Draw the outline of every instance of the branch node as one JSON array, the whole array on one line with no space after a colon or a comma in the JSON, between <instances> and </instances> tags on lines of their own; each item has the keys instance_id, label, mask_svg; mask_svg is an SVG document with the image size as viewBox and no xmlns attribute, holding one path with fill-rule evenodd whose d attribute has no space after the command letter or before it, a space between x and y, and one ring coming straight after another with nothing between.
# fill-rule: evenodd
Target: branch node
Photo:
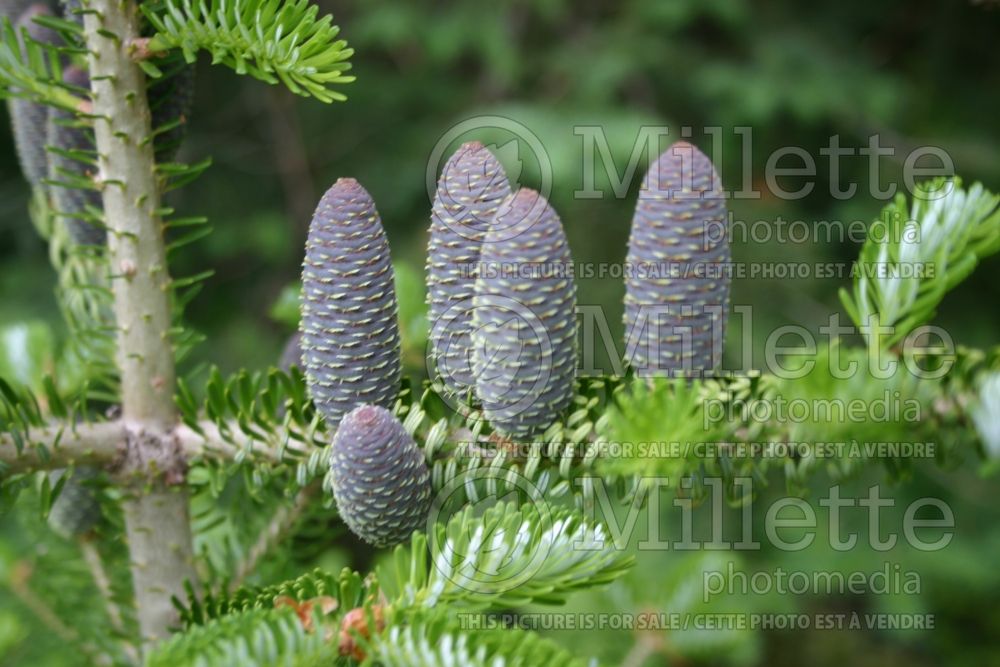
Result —
<instances>
[{"instance_id":1,"label":"branch node","mask_svg":"<svg viewBox=\"0 0 1000 667\"><path fill-rule=\"evenodd\" d=\"M134 262L127 259L123 259L119 266L122 277L123 275L128 280L132 280L135 276L137 272L137 268Z\"/></svg>"},{"instance_id":2,"label":"branch node","mask_svg":"<svg viewBox=\"0 0 1000 667\"><path fill-rule=\"evenodd\" d=\"M156 53L150 49L150 44L151 38L147 37L138 37L130 40L127 49L129 56L134 62L138 62L152 58Z\"/></svg>"},{"instance_id":3,"label":"branch node","mask_svg":"<svg viewBox=\"0 0 1000 667\"><path fill-rule=\"evenodd\" d=\"M184 484L186 480L187 464L179 438L173 433L160 434L145 428L136 428L127 427L124 448L118 460L111 465L111 471L120 477L145 478L152 482L160 478L168 487Z\"/></svg>"}]
</instances>

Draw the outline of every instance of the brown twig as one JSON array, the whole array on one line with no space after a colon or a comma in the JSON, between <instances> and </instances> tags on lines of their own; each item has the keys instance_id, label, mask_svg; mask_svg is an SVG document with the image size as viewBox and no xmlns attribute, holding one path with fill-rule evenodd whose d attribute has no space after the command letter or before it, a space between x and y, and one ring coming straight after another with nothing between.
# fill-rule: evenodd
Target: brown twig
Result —
<instances>
[{"instance_id":1,"label":"brown twig","mask_svg":"<svg viewBox=\"0 0 1000 667\"><path fill-rule=\"evenodd\" d=\"M320 482L315 481L300 490L296 496L293 503L289 505L283 504L277 509L244 558L238 565L232 579L229 583L229 591L235 590L255 571L264 557L279 543L288 535L313 501L320 489Z\"/></svg>"},{"instance_id":2,"label":"brown twig","mask_svg":"<svg viewBox=\"0 0 1000 667\"><path fill-rule=\"evenodd\" d=\"M304 236L313 212L316 200L316 189L301 126L296 113L293 95L285 89L271 87L263 92L266 101L268 128L272 141L278 174L283 189L287 213L294 228Z\"/></svg>"},{"instance_id":3,"label":"brown twig","mask_svg":"<svg viewBox=\"0 0 1000 667\"><path fill-rule=\"evenodd\" d=\"M101 556L91 536L85 536L79 539L79 545L84 559L91 573L92 578L104 602L107 615L113 629L122 636L122 649L132 664L139 664L140 656L136 646L124 638L127 634L120 608L114 599L112 587Z\"/></svg>"},{"instance_id":4,"label":"brown twig","mask_svg":"<svg viewBox=\"0 0 1000 667\"><path fill-rule=\"evenodd\" d=\"M29 583L33 570L32 566L23 560L13 566L9 582L10 588L14 594L36 617L60 639L66 642L75 642L79 640L79 636L76 630L66 625L50 606L35 593Z\"/></svg>"}]
</instances>

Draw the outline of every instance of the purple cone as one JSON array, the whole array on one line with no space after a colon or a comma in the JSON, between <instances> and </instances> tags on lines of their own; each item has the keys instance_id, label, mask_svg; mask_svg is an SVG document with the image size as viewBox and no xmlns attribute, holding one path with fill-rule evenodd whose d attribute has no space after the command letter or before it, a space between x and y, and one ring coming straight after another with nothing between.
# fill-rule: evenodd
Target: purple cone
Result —
<instances>
[{"instance_id":1,"label":"purple cone","mask_svg":"<svg viewBox=\"0 0 1000 667\"><path fill-rule=\"evenodd\" d=\"M102 245L106 238L106 233L99 216L102 206L102 197L96 189L69 187L69 177L91 180L97 168L93 164L53 151L49 151L49 178L58 183L62 182L68 185L56 184L51 187L52 205L58 217L64 221L73 240L80 245ZM49 113L48 140L49 146L65 151L77 151L84 155L95 155L95 142L93 128L77 118L74 113L62 109L52 108ZM89 75L75 66L64 70L64 81L80 88L90 88Z\"/></svg>"},{"instance_id":2,"label":"purple cone","mask_svg":"<svg viewBox=\"0 0 1000 667\"><path fill-rule=\"evenodd\" d=\"M312 399L332 430L336 428L343 416L358 405L367 403L390 407L399 393L401 370L400 346L394 278L388 243L373 201L367 191L353 179L340 179L323 195L310 226L303 269L302 334L302 360Z\"/></svg>"},{"instance_id":3,"label":"purple cone","mask_svg":"<svg viewBox=\"0 0 1000 667\"><path fill-rule=\"evenodd\" d=\"M182 58L174 56L174 70L160 79L149 81L147 96L151 112L151 126L154 131L169 124L180 123L168 130L159 132L154 139L154 150L157 163L170 162L175 157L186 134L187 121L191 114L194 101L195 68L183 62Z\"/></svg>"},{"instance_id":4,"label":"purple cone","mask_svg":"<svg viewBox=\"0 0 1000 667\"><path fill-rule=\"evenodd\" d=\"M427 262L428 314L431 325L430 344L437 375L446 390L455 396L465 396L473 386L471 363L472 300L475 289L475 270L483 240L497 210L511 190L504 170L495 157L480 142L470 142L462 145L445 165L438 183L432 210Z\"/></svg>"},{"instance_id":5,"label":"purple cone","mask_svg":"<svg viewBox=\"0 0 1000 667\"><path fill-rule=\"evenodd\" d=\"M414 530L420 528L426 519L431 500L430 476L423 454L399 421L385 408L363 404L344 417L333 441L330 462L333 478L333 489L339 513L351 530L365 541L377 547L391 546L406 540Z\"/></svg>"},{"instance_id":6,"label":"purple cone","mask_svg":"<svg viewBox=\"0 0 1000 667\"><path fill-rule=\"evenodd\" d=\"M500 432L512 437L523 438L539 433L554 422L572 401L577 361L576 291L569 247L558 215L543 197L533 190L522 189L503 203L483 244L474 302L473 329L473 353L476 394L490 423Z\"/></svg>"},{"instance_id":7,"label":"purple cone","mask_svg":"<svg viewBox=\"0 0 1000 667\"><path fill-rule=\"evenodd\" d=\"M713 370L720 362L729 301L729 274L730 254L726 207L720 180L708 157L687 142L677 142L659 157L645 177L634 214L627 258L625 310L626 359L639 375L698 375Z\"/></svg>"},{"instance_id":8,"label":"purple cone","mask_svg":"<svg viewBox=\"0 0 1000 667\"><path fill-rule=\"evenodd\" d=\"M45 148L47 139L48 106L25 98L12 97L9 101L12 125L16 148L23 175L33 187L38 187L48 175L48 159ZM27 7L17 20L14 26L20 37L22 29L27 31L31 39L42 44L60 44L62 40L56 32L35 22L34 18L53 15L44 3L36 3Z\"/></svg>"},{"instance_id":9,"label":"purple cone","mask_svg":"<svg viewBox=\"0 0 1000 667\"><path fill-rule=\"evenodd\" d=\"M98 524L102 517L99 494L94 486L100 474L99 469L84 466L76 468L65 482L58 496L50 508L48 519L50 526L59 534L67 538L71 538L87 534ZM52 471L49 475L50 483L54 486L68 471L64 469Z\"/></svg>"}]
</instances>

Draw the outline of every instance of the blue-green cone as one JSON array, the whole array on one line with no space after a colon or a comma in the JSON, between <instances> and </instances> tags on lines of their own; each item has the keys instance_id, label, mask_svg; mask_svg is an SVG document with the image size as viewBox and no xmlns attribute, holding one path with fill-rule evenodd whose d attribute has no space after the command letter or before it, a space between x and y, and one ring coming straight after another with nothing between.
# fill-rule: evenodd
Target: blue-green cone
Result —
<instances>
[{"instance_id":1,"label":"blue-green cone","mask_svg":"<svg viewBox=\"0 0 1000 667\"><path fill-rule=\"evenodd\" d=\"M539 433L552 424L572 401L577 361L576 291L569 247L558 215L541 195L532 190L522 189L502 205L483 243L475 292L472 336L476 396L481 401L486 417L496 430L511 437L524 438Z\"/></svg>"},{"instance_id":2,"label":"blue-green cone","mask_svg":"<svg viewBox=\"0 0 1000 667\"><path fill-rule=\"evenodd\" d=\"M48 175L48 159L46 148L49 106L23 98L13 97L8 100L17 154L24 177L34 187L38 187ZM20 15L15 24L19 37L23 28L35 42L50 44L61 44L61 39L58 33L35 22L34 18L53 15L44 3L36 3L29 6Z\"/></svg>"},{"instance_id":3,"label":"blue-green cone","mask_svg":"<svg viewBox=\"0 0 1000 667\"><path fill-rule=\"evenodd\" d=\"M474 385L471 365L472 300L475 290L475 268L486 232L498 208L511 191L505 172L495 156L479 142L470 142L462 145L447 161L438 182L432 210L427 262L427 295L431 328L430 342L436 373L446 391L456 396L466 396Z\"/></svg>"},{"instance_id":4,"label":"blue-green cone","mask_svg":"<svg viewBox=\"0 0 1000 667\"><path fill-rule=\"evenodd\" d=\"M430 476L423 454L399 421L385 408L363 404L344 417L332 443L330 464L333 475L333 489L339 513L353 533L376 547L392 546L404 541L425 522L431 500Z\"/></svg>"},{"instance_id":5,"label":"blue-green cone","mask_svg":"<svg viewBox=\"0 0 1000 667\"><path fill-rule=\"evenodd\" d=\"M713 370L720 363L729 301L729 274L730 254L726 207L720 180L708 157L688 142L677 142L661 155L644 179L634 214L627 258L625 310L626 359L639 375L696 376Z\"/></svg>"},{"instance_id":6,"label":"blue-green cone","mask_svg":"<svg viewBox=\"0 0 1000 667\"><path fill-rule=\"evenodd\" d=\"M388 243L373 201L367 191L353 179L340 179L328 190L319 203L310 226L304 263L301 331L304 369L312 399L332 430L336 428L343 416L358 405L368 403L387 407L393 404L399 392L401 371L400 342L393 271Z\"/></svg>"},{"instance_id":7,"label":"blue-green cone","mask_svg":"<svg viewBox=\"0 0 1000 667\"><path fill-rule=\"evenodd\" d=\"M69 186L72 178L92 181L96 166L55 151L49 151L49 178L54 182L50 189L53 208L57 216L63 220L74 242L83 245L102 245L107 237L98 215L102 208L101 194L95 189ZM53 107L49 114L48 137L47 142L49 146L64 151L79 151L87 155L94 155L95 145L93 128L81 121L71 112ZM89 75L75 66L64 70L64 81L80 88L89 88Z\"/></svg>"},{"instance_id":8,"label":"blue-green cone","mask_svg":"<svg viewBox=\"0 0 1000 667\"><path fill-rule=\"evenodd\" d=\"M94 487L95 480L99 477L99 470L91 467L77 467L65 482L59 495L51 506L48 519L50 525L54 531L66 538L72 538L84 535L92 530L102 518L101 508L97 491ZM65 470L54 470L49 475L50 484L54 486L66 472Z\"/></svg>"}]
</instances>

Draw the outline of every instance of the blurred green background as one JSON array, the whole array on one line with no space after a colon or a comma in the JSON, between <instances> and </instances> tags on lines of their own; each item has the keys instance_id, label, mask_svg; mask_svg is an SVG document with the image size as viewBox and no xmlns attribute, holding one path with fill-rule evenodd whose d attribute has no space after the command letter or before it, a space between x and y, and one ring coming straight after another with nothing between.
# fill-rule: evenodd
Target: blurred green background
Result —
<instances>
[{"instance_id":1,"label":"blurred green background","mask_svg":"<svg viewBox=\"0 0 1000 667\"><path fill-rule=\"evenodd\" d=\"M782 146L802 146L820 166L811 195L794 202L771 197L730 202L736 220L873 220L883 205L867 193L869 161L858 157L842 160L842 183L858 183L859 195L843 202L830 196L828 164L819 151L837 134L843 147L860 148L875 134L898 154L879 163L883 183L901 183L902 159L914 146L939 146L950 154L961 177L1000 191L1000 50L1000 3L967 1L825 2L705 0L537 1L363 2L323 0L356 52L348 103L325 106L200 63L195 106L181 159L193 162L211 156L215 163L203 177L171 199L182 215L208 215L215 231L173 264L175 276L214 268L216 273L187 311L191 325L209 337L193 356L227 371L272 365L292 328L272 313L284 290L298 278L308 222L318 197L338 177L353 176L368 188L378 204L390 239L408 325L407 362L413 374L423 373L422 277L430 203L424 173L435 145L455 124L477 115L496 114L522 123L538 136L553 166L552 202L561 214L577 261L622 262L638 177L619 200L597 172L604 199L574 198L584 186L583 143L574 126L603 126L619 171L627 164L641 126L669 126L671 142L685 125L695 127L692 141L707 151L713 146L705 126L722 126L724 184L738 190L745 176L737 125L753 128L752 180L760 180L768 156ZM1000 664L1000 572L1000 514L996 480L981 480L972 466L947 472L922 468L896 492L901 496L936 495L953 505L958 526L955 542L935 558L913 557L925 581L922 595L895 600L823 598L737 601L768 610L872 609L887 605L936 613L939 627L933 632L774 632L739 640L731 653L708 652L707 663L865 665ZM48 322L59 337L53 273L27 215L28 189L19 174L9 133L0 133L0 326ZM775 326L793 322L816 330L839 307L835 291L848 280L743 280L733 285L733 303L753 306L755 349ZM994 257L944 301L938 320L960 344L996 345L1000 322L1000 262ZM737 242L733 251L737 262L824 261L851 262L858 245L820 240L793 244ZM667 572L702 566L673 553L645 554L632 598L620 590L578 602L611 608L667 605L671 595L644 600L646 578L667 581ZM594 278L579 281L580 303L603 306L616 337L620 337L622 281ZM630 650L633 637L625 631L610 643L602 632L564 639L615 664ZM13 600L0 601L0 623L14 637L34 625ZM523 148L501 152L508 170L524 169L519 182L533 187L539 174ZM844 563L844 557L813 550L793 556L799 569ZM886 555L851 552L855 569L879 570ZM747 565L772 569L791 556L761 552ZM855 495L862 495L878 473L856 482ZM644 664L688 664L663 657L653 656ZM504 144L502 134L463 135ZM4 548L9 554L28 546L16 539ZM786 178L781 183L791 191L804 181ZM907 561L906 550L887 555Z\"/></svg>"}]
</instances>

